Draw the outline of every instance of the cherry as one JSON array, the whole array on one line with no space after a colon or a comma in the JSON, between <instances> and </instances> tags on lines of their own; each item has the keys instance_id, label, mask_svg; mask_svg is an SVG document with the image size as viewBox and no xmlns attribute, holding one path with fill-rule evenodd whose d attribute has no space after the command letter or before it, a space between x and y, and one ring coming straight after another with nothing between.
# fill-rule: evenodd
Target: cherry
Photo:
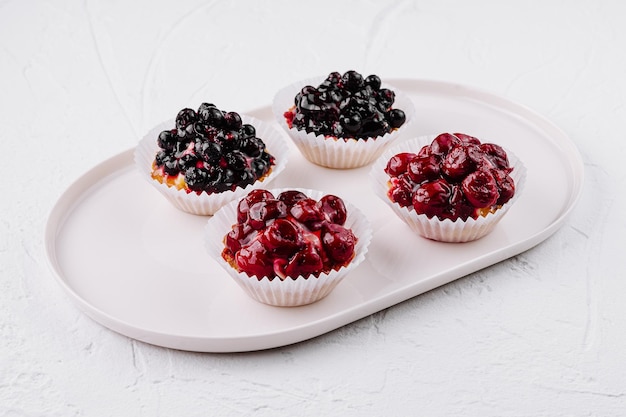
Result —
<instances>
[{"instance_id":1,"label":"cherry","mask_svg":"<svg viewBox=\"0 0 626 417\"><path fill-rule=\"evenodd\" d=\"M351 230L337 224L330 223L325 226L321 239L324 248L330 258L339 263L345 263L352 259L354 255L354 250L356 243L356 239Z\"/></svg>"},{"instance_id":2,"label":"cherry","mask_svg":"<svg viewBox=\"0 0 626 417\"><path fill-rule=\"evenodd\" d=\"M498 205L502 205L509 201L513 197L515 193L515 185L513 179L509 175L508 170L493 170L492 173L496 181L499 191L499 197L496 203Z\"/></svg>"},{"instance_id":3,"label":"cherry","mask_svg":"<svg viewBox=\"0 0 626 417\"><path fill-rule=\"evenodd\" d=\"M457 145L461 144L460 139L453 135L448 133L444 133L437 136L432 142L430 146L430 153L438 156L445 155L453 147Z\"/></svg>"},{"instance_id":4,"label":"cherry","mask_svg":"<svg viewBox=\"0 0 626 417\"><path fill-rule=\"evenodd\" d=\"M237 221L241 223L245 222L247 220L249 211L251 206L258 202L267 200L274 199L274 195L269 191L262 189L256 189L249 192L247 196L240 200L238 204L237 213Z\"/></svg>"},{"instance_id":5,"label":"cherry","mask_svg":"<svg viewBox=\"0 0 626 417\"><path fill-rule=\"evenodd\" d=\"M339 225L343 225L347 218L347 213L345 205L342 199L334 195L325 195L318 201L317 206L319 210L323 213L325 217L329 222L334 223Z\"/></svg>"},{"instance_id":6,"label":"cherry","mask_svg":"<svg viewBox=\"0 0 626 417\"><path fill-rule=\"evenodd\" d=\"M463 144L469 145L470 144L480 145L481 144L480 140L475 137L462 133L454 133L454 137L455 136L461 140Z\"/></svg>"},{"instance_id":7,"label":"cherry","mask_svg":"<svg viewBox=\"0 0 626 417\"><path fill-rule=\"evenodd\" d=\"M253 229L258 230L266 226L267 221L281 217L285 217L287 212L287 207L284 202L276 199L269 199L267 200L260 201L250 206L248 213L248 223Z\"/></svg>"},{"instance_id":8,"label":"cherry","mask_svg":"<svg viewBox=\"0 0 626 417\"><path fill-rule=\"evenodd\" d=\"M406 172L410 161L414 159L416 155L412 153L400 153L391 157L386 166L385 172L391 176L398 176Z\"/></svg>"},{"instance_id":9,"label":"cherry","mask_svg":"<svg viewBox=\"0 0 626 417\"><path fill-rule=\"evenodd\" d=\"M406 181L399 181L389 190L388 194L392 201L396 202L402 207L407 207L413 205L413 192L412 187L409 186Z\"/></svg>"},{"instance_id":10,"label":"cherry","mask_svg":"<svg viewBox=\"0 0 626 417\"><path fill-rule=\"evenodd\" d=\"M292 255L304 245L304 240L298 227L294 223L287 219L282 218L278 218L263 231L263 242L267 248L275 253L275 254L288 257Z\"/></svg>"},{"instance_id":11,"label":"cherry","mask_svg":"<svg viewBox=\"0 0 626 417\"><path fill-rule=\"evenodd\" d=\"M266 249L259 240L253 240L250 244L241 248L235 255L235 260L240 269L250 276L255 276L259 279L273 276L274 268L272 259Z\"/></svg>"},{"instance_id":12,"label":"cherry","mask_svg":"<svg viewBox=\"0 0 626 417\"><path fill-rule=\"evenodd\" d=\"M442 173L454 180L461 179L474 169L474 164L469 155L469 151L468 146L458 145L453 147L452 147L442 160L441 167Z\"/></svg>"},{"instance_id":13,"label":"cherry","mask_svg":"<svg viewBox=\"0 0 626 417\"><path fill-rule=\"evenodd\" d=\"M278 199L282 201L290 208L294 203L298 201L308 199L307 195L299 191L295 190L287 190L280 193Z\"/></svg>"},{"instance_id":14,"label":"cherry","mask_svg":"<svg viewBox=\"0 0 626 417\"><path fill-rule=\"evenodd\" d=\"M463 192L468 200L474 207L481 208L491 207L496 204L499 196L496 180L489 170L479 170L471 173L461 183Z\"/></svg>"},{"instance_id":15,"label":"cherry","mask_svg":"<svg viewBox=\"0 0 626 417\"><path fill-rule=\"evenodd\" d=\"M479 146L483 153L487 155L488 158L496 168L501 169L508 168L509 164L507 155L503 148L496 144L490 143L486 143Z\"/></svg>"},{"instance_id":16,"label":"cherry","mask_svg":"<svg viewBox=\"0 0 626 417\"><path fill-rule=\"evenodd\" d=\"M414 183L419 184L425 181L433 180L439 177L440 173L440 165L438 159L433 155L423 157L417 157L412 159L407 168L407 172L408 176Z\"/></svg>"},{"instance_id":17,"label":"cherry","mask_svg":"<svg viewBox=\"0 0 626 417\"><path fill-rule=\"evenodd\" d=\"M452 195L452 189L449 184L443 179L438 179L436 180L422 184L415 192L413 198L413 207L418 214L425 214L429 217L441 215L449 205L450 198Z\"/></svg>"},{"instance_id":18,"label":"cherry","mask_svg":"<svg viewBox=\"0 0 626 417\"><path fill-rule=\"evenodd\" d=\"M297 201L289 208L289 213L298 221L306 225L310 230L319 230L324 219L325 219L324 215L317 206L317 202L310 198Z\"/></svg>"},{"instance_id":19,"label":"cherry","mask_svg":"<svg viewBox=\"0 0 626 417\"><path fill-rule=\"evenodd\" d=\"M309 243L308 242L302 250L298 251L285 268L285 274L293 279L294 279L300 276L306 276L318 273L323 269L323 262L319 252L318 252L313 244Z\"/></svg>"}]
</instances>

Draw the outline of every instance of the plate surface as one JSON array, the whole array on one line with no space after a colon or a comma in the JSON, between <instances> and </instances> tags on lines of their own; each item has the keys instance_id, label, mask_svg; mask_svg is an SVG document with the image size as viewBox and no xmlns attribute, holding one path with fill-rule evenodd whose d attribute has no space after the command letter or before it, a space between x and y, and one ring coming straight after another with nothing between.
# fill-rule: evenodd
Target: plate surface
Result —
<instances>
[{"instance_id":1,"label":"plate surface","mask_svg":"<svg viewBox=\"0 0 626 417\"><path fill-rule=\"evenodd\" d=\"M425 80L389 80L391 84L409 94L417 108L417 119L402 138L447 132L463 132L502 145L517 154L527 167L528 175L523 194L491 234L475 242L456 244L433 242L413 234L371 190L368 180L369 166L351 170L325 169L309 163L293 148L287 168L268 188L294 187L316 189L339 195L360 208L371 221L374 232L367 259L326 298L311 305L293 308L270 307L250 299L205 252L202 237L207 218L186 214L175 209L135 171L132 149L106 160L82 176L62 195L50 214L45 237L48 260L59 283L86 314L106 327L132 338L160 346L192 351L219 352L249 351L282 346L315 337L527 250L547 238L561 226L581 194L584 173L581 157L570 139L549 121L524 107L489 93L459 85ZM274 123L269 105L246 114Z\"/></svg>"}]
</instances>

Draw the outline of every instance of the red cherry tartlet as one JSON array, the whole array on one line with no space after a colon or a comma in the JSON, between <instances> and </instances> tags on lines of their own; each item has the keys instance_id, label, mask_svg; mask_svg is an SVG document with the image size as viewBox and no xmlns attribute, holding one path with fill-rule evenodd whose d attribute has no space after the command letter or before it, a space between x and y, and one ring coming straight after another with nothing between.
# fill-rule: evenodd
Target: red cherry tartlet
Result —
<instances>
[{"instance_id":1,"label":"red cherry tartlet","mask_svg":"<svg viewBox=\"0 0 626 417\"><path fill-rule=\"evenodd\" d=\"M424 138L412 141L383 155L372 170L372 175L378 184L378 194L384 193L384 199L402 219L421 235L434 240L457 242L475 240L489 233L508 209L519 193L525 178L525 168L515 156L495 143L483 143L475 137L461 133L442 133L423 146Z\"/></svg>"},{"instance_id":2,"label":"red cherry tartlet","mask_svg":"<svg viewBox=\"0 0 626 417\"><path fill-rule=\"evenodd\" d=\"M209 252L252 297L267 304L283 306L293 306L307 304L323 298L338 284L343 277L363 260L371 237L371 230L365 217L354 207L346 203L340 197L311 190L291 189L275 190L255 189L237 202L230 203L221 210L208 222L205 238ZM221 231L221 239L214 236Z\"/></svg>"}]
</instances>

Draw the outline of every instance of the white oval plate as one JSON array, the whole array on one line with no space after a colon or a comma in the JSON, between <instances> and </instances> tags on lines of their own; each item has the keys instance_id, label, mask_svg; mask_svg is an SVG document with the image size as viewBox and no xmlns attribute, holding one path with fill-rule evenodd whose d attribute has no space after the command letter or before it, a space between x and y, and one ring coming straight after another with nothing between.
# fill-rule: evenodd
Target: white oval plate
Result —
<instances>
[{"instance_id":1,"label":"white oval plate","mask_svg":"<svg viewBox=\"0 0 626 417\"><path fill-rule=\"evenodd\" d=\"M189 351L220 352L250 351L281 346L315 337L527 250L549 237L562 225L581 194L584 171L581 156L567 135L549 121L526 108L493 94L459 85L441 82L409 79L388 81L410 95L416 107L418 117L402 138L447 132L463 132L504 146L519 156L527 166L528 176L523 194L491 234L475 242L456 244L429 241L412 233L373 192L368 181L369 166L351 170L337 170L322 168L308 162L293 147L287 169L268 187L275 188L293 187L317 189L344 197L360 208L371 221L374 232L367 259L324 299L311 305L292 308L271 307L250 299L205 252L202 237L207 218L179 212L139 176L133 164L133 150L128 150L103 162L82 176L62 195L50 214L45 234L45 244L49 263L59 283L84 312L101 324L126 336L152 344ZM274 123L271 110L268 106L246 114Z\"/></svg>"}]
</instances>

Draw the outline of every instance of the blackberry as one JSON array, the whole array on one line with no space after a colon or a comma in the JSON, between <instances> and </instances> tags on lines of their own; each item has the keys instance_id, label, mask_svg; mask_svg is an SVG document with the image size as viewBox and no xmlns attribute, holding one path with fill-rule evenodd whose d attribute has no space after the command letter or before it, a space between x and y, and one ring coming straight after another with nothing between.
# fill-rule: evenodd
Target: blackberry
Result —
<instances>
[{"instance_id":1,"label":"blackberry","mask_svg":"<svg viewBox=\"0 0 626 417\"><path fill-rule=\"evenodd\" d=\"M398 128L406 122L406 115L401 109L391 109L395 99L395 93L391 90L381 87L381 79L376 75L370 75L365 78L358 72L351 70L342 74L335 72L330 73L327 78L317 86L304 86L294 99L295 107L285 114L290 128L294 128L318 135L329 135L342 138L364 139L370 137L381 136Z\"/></svg>"}]
</instances>

